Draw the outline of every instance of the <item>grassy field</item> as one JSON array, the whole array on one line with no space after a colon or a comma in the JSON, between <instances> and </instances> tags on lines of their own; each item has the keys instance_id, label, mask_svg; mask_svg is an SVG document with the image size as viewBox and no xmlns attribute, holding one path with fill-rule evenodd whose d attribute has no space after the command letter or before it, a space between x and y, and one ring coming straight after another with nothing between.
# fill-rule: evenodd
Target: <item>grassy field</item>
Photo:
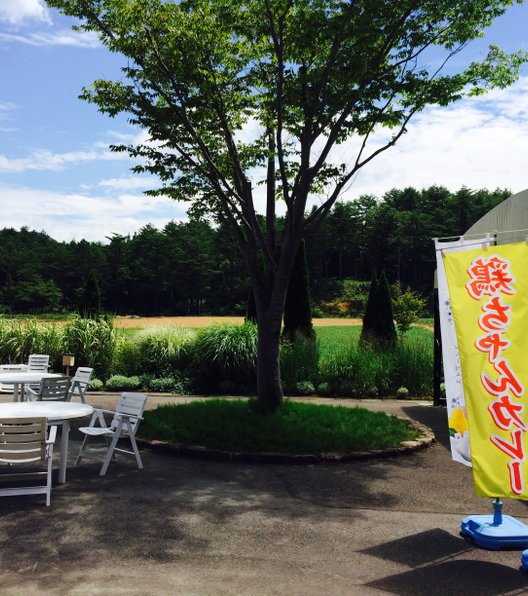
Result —
<instances>
[{"instance_id":1,"label":"grassy field","mask_svg":"<svg viewBox=\"0 0 528 596\"><path fill-rule=\"evenodd\" d=\"M237 323L242 324L244 321L244 317L236 316L167 316L165 317L116 317L113 319L115 327L126 329L141 329L155 327L184 327L197 329L206 327L213 324L230 323ZM313 327L344 326L348 327L361 325L361 319L341 318L313 318Z\"/></svg>"},{"instance_id":2,"label":"grassy field","mask_svg":"<svg viewBox=\"0 0 528 596\"><path fill-rule=\"evenodd\" d=\"M361 330L361 319L329 318L322 319L316 318L312 320L320 345L320 354L323 358L336 351L345 349L351 345L357 344ZM130 337L142 329L161 327L180 327L198 329L214 324L227 323L243 323L243 317L145 317L141 318L114 318L115 325ZM405 336L405 341L412 341L419 340L428 343L433 341L433 327L426 323L420 323L419 325L413 326Z\"/></svg>"},{"instance_id":3,"label":"grassy field","mask_svg":"<svg viewBox=\"0 0 528 596\"><path fill-rule=\"evenodd\" d=\"M357 344L361 331L361 325L353 326L326 326L316 327L316 333L320 343L321 358L337 349L344 349L352 344ZM433 342L433 329L426 326L413 326L405 336L404 341L416 341Z\"/></svg>"}]
</instances>

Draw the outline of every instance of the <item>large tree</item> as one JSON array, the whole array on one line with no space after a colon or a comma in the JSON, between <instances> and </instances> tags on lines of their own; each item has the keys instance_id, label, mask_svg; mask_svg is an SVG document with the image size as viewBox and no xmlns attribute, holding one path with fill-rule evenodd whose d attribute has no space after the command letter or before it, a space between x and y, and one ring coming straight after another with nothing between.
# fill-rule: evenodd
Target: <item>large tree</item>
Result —
<instances>
[{"instance_id":1,"label":"large tree","mask_svg":"<svg viewBox=\"0 0 528 596\"><path fill-rule=\"evenodd\" d=\"M471 40L479 36L513 1L443 0L48 0L49 5L81 20L80 29L97 32L104 46L127 57L121 81L98 80L81 95L111 116L127 112L131 122L148 131L148 139L133 146L115 146L114 150L127 151L140 161L135 170L157 174L164 185L154 193L192 201L229 221L246 261L256 301L258 328L258 403L262 411L274 411L283 401L279 367L279 345L285 294L300 239L325 216L359 170L400 139L413 116L430 104L446 105L466 95L512 84L526 55L506 55L494 46L483 61L444 75L444 66ZM276 200L281 199L286 213L282 230L276 229ZM265 202L265 224L257 216L257 196ZM315 200L318 208L307 211L308 198ZM374 135L382 126L390 129L385 136ZM349 143L345 150L335 151L345 141Z\"/></svg>"}]
</instances>

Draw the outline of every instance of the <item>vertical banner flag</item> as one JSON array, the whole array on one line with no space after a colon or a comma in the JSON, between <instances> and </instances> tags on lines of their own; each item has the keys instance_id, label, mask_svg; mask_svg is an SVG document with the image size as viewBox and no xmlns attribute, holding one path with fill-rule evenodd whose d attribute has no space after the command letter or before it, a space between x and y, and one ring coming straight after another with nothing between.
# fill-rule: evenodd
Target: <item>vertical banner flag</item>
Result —
<instances>
[{"instance_id":1,"label":"vertical banner flag","mask_svg":"<svg viewBox=\"0 0 528 596\"><path fill-rule=\"evenodd\" d=\"M462 237L456 241L446 242L441 242L437 239L434 240L436 253L439 318L442 343L442 359L451 451L452 459L471 468L470 439L459 355L459 351L444 265L443 256L444 252L465 251L491 242L491 236L487 234L486 238L466 239Z\"/></svg>"},{"instance_id":2,"label":"vertical banner flag","mask_svg":"<svg viewBox=\"0 0 528 596\"><path fill-rule=\"evenodd\" d=\"M477 249L458 252L446 252L443 256L459 349L463 385L471 439L471 456L476 494L480 496L528 499L528 469L526 441L528 414L526 410L528 379L528 243L522 243L488 247L484 245Z\"/></svg>"}]
</instances>

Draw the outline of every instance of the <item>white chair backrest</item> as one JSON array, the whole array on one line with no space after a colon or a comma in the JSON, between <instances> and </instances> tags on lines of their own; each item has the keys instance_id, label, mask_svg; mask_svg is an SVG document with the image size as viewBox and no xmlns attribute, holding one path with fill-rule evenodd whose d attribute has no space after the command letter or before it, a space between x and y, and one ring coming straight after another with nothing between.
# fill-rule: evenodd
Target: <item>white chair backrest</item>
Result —
<instances>
[{"instance_id":1,"label":"white chair backrest","mask_svg":"<svg viewBox=\"0 0 528 596\"><path fill-rule=\"evenodd\" d=\"M28 369L34 371L43 371L47 372L49 364L49 360L50 356L42 354L31 354L28 359Z\"/></svg>"},{"instance_id":2,"label":"white chair backrest","mask_svg":"<svg viewBox=\"0 0 528 596\"><path fill-rule=\"evenodd\" d=\"M124 414L135 417L131 419L131 425L134 436L135 435L140 422L146 403L147 396L146 394L125 392L121 394L120 399L110 426L116 428L119 422L119 414Z\"/></svg>"},{"instance_id":3,"label":"white chair backrest","mask_svg":"<svg viewBox=\"0 0 528 596\"><path fill-rule=\"evenodd\" d=\"M42 401L65 401L68 399L70 384L70 377L58 377L56 378L45 378L41 380L40 389L37 395L37 400Z\"/></svg>"},{"instance_id":4,"label":"white chair backrest","mask_svg":"<svg viewBox=\"0 0 528 596\"><path fill-rule=\"evenodd\" d=\"M71 379L72 383L76 382L82 385L88 385L90 382L94 373L94 369L89 367L77 367L75 374Z\"/></svg>"},{"instance_id":5,"label":"white chair backrest","mask_svg":"<svg viewBox=\"0 0 528 596\"><path fill-rule=\"evenodd\" d=\"M33 463L45 460L46 450L46 418L19 418L17 419L0 419L0 463L11 465L26 463Z\"/></svg>"}]
</instances>

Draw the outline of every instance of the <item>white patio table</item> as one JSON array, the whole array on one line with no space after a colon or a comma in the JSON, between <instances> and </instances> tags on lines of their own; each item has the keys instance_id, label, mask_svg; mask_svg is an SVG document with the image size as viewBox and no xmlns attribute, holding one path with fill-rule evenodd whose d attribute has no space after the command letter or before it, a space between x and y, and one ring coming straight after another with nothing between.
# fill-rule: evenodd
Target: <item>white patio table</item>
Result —
<instances>
[{"instance_id":1,"label":"white patio table","mask_svg":"<svg viewBox=\"0 0 528 596\"><path fill-rule=\"evenodd\" d=\"M0 403L0 418L24 418L45 417L50 425L62 425L61 442L61 450L59 470L59 483L64 483L66 480L66 474L68 454L68 448L70 425L69 420L90 416L93 412L94 408L87 404L58 401L40 402L18 402Z\"/></svg>"},{"instance_id":2,"label":"white patio table","mask_svg":"<svg viewBox=\"0 0 528 596\"><path fill-rule=\"evenodd\" d=\"M24 385L30 383L40 383L42 378L46 378L61 377L62 375L53 373L49 373L42 371L34 371L15 370L8 372L0 372L0 384L9 384L14 386L13 397L13 401L24 401L25 396Z\"/></svg>"}]
</instances>

